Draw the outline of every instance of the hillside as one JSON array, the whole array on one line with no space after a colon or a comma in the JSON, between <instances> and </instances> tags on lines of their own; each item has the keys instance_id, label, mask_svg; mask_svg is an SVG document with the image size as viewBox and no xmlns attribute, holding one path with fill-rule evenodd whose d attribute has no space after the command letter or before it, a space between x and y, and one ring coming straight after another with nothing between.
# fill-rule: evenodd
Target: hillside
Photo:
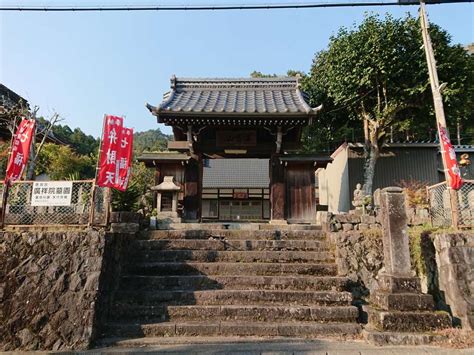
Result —
<instances>
[{"instance_id":1,"label":"hillside","mask_svg":"<svg viewBox=\"0 0 474 355\"><path fill-rule=\"evenodd\" d=\"M162 133L160 129L156 129L139 132L134 133L134 154L140 154L145 151L158 151L163 150L167 148L167 141L172 139L172 136Z\"/></svg>"}]
</instances>

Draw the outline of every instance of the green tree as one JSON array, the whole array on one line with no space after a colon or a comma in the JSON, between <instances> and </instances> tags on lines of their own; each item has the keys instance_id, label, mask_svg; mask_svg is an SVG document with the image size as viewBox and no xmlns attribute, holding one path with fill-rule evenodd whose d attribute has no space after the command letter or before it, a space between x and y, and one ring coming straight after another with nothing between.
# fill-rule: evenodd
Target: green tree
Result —
<instances>
[{"instance_id":1,"label":"green tree","mask_svg":"<svg viewBox=\"0 0 474 355\"><path fill-rule=\"evenodd\" d=\"M75 153L71 147L49 143L46 143L38 156L35 173L38 175L45 173L53 180L62 180L67 179L73 176L79 177L80 179L93 178L95 171L95 162L91 157Z\"/></svg>"},{"instance_id":2,"label":"green tree","mask_svg":"<svg viewBox=\"0 0 474 355\"><path fill-rule=\"evenodd\" d=\"M71 146L75 152L81 155L86 155L97 154L99 146L99 139L96 138L90 135L85 134L80 128L76 128L73 130L67 125L55 124L52 128L52 138L56 138L60 141ZM44 118L40 117L38 120L42 126L46 126L48 122Z\"/></svg>"},{"instance_id":3,"label":"green tree","mask_svg":"<svg viewBox=\"0 0 474 355\"><path fill-rule=\"evenodd\" d=\"M145 151L161 151L167 149L167 141L172 139L172 137L161 132L160 129L154 129L141 132L134 133L134 154L139 155Z\"/></svg>"},{"instance_id":4,"label":"green tree","mask_svg":"<svg viewBox=\"0 0 474 355\"><path fill-rule=\"evenodd\" d=\"M325 134L341 137L351 132L354 136L362 133L365 144L365 157L364 182L366 192L371 194L376 162L382 145L390 134L403 135L410 139L426 139L430 131L436 128L431 94L419 23L413 17L407 16L402 19L395 19L388 15L383 19L375 15L368 15L361 24L350 29L342 27L337 34L331 37L328 48L316 54L309 77L303 79L303 87L311 97L313 104L324 103L324 110L308 133ZM448 83L448 88L443 92L447 117L452 129L458 120L463 120L466 124L472 116L474 79L474 60L459 45L451 45L449 35L437 26L432 24L431 31L432 41L435 47L440 80ZM358 122L362 129L354 127L354 122Z\"/></svg>"},{"instance_id":5,"label":"green tree","mask_svg":"<svg viewBox=\"0 0 474 355\"><path fill-rule=\"evenodd\" d=\"M113 190L112 199L113 201L112 205L115 211L135 211L145 206L151 206L152 202L150 199L149 188L155 185L155 169L147 168L144 163L134 162L132 168L132 176L127 190L123 192L117 190Z\"/></svg>"},{"instance_id":6,"label":"green tree","mask_svg":"<svg viewBox=\"0 0 474 355\"><path fill-rule=\"evenodd\" d=\"M277 74L265 74L259 71L254 71L249 75L253 78L274 78L278 77Z\"/></svg>"}]
</instances>

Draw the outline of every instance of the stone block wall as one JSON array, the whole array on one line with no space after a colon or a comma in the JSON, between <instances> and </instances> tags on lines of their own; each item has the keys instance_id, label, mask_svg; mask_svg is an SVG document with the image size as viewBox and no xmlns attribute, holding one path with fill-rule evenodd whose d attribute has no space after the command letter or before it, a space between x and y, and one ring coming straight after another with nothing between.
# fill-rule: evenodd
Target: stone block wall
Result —
<instances>
[{"instance_id":1,"label":"stone block wall","mask_svg":"<svg viewBox=\"0 0 474 355\"><path fill-rule=\"evenodd\" d=\"M351 211L348 213L334 214L329 213L327 217L326 217L329 224L328 231L335 232L343 231L346 232L356 230L360 231L372 229L381 229L381 225L375 216L364 214L363 215L355 213L355 211Z\"/></svg>"},{"instance_id":2,"label":"stone block wall","mask_svg":"<svg viewBox=\"0 0 474 355\"><path fill-rule=\"evenodd\" d=\"M407 207L406 210L408 221L408 225L411 226L426 225L431 224L431 219L430 214L428 208L424 207Z\"/></svg>"},{"instance_id":3,"label":"stone block wall","mask_svg":"<svg viewBox=\"0 0 474 355\"><path fill-rule=\"evenodd\" d=\"M421 233L420 241L412 240L411 248L420 248L421 260L417 261L416 256L412 255L412 269L421 278L423 291L433 295L437 309L449 311L457 322L465 329L474 329L474 233L470 232L450 233L434 233L429 230L417 229L414 233ZM379 271L384 267L381 229L370 229L368 230L353 230L345 231L341 230L328 234L335 249L335 254L339 275L350 277L353 282L351 289L357 304L363 304L369 300L368 296L380 287ZM424 272L420 273L420 261L423 265ZM338 218L339 223L343 222Z\"/></svg>"},{"instance_id":4,"label":"stone block wall","mask_svg":"<svg viewBox=\"0 0 474 355\"><path fill-rule=\"evenodd\" d=\"M89 347L99 333L116 285L122 252L129 234L108 233L91 229L83 231L62 231L0 232L0 299L1 303L0 350L52 350L85 349Z\"/></svg>"},{"instance_id":5,"label":"stone block wall","mask_svg":"<svg viewBox=\"0 0 474 355\"><path fill-rule=\"evenodd\" d=\"M433 243L436 250L436 260L438 272L438 282L440 291L444 293L444 300L451 309L453 316L459 319L462 327L468 329L474 329L474 233L470 232L466 233L442 233L433 235Z\"/></svg>"},{"instance_id":6,"label":"stone block wall","mask_svg":"<svg viewBox=\"0 0 474 355\"><path fill-rule=\"evenodd\" d=\"M371 292L378 288L378 275L379 271L383 266L383 250L381 230L377 228L368 230L353 230L345 232L341 231L330 234L330 239L335 248L336 263L338 267L338 274L350 277L353 282L353 294L358 299L366 297Z\"/></svg>"}]
</instances>

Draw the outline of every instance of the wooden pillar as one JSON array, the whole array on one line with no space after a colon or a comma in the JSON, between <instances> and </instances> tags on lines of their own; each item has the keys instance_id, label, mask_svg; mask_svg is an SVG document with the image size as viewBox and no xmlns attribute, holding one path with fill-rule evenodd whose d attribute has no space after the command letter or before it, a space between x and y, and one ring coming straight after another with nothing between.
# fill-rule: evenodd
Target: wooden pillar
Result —
<instances>
[{"instance_id":1,"label":"wooden pillar","mask_svg":"<svg viewBox=\"0 0 474 355\"><path fill-rule=\"evenodd\" d=\"M157 164L156 166L155 173L155 185L157 185L161 183L162 182L161 175L161 164Z\"/></svg>"},{"instance_id":2,"label":"wooden pillar","mask_svg":"<svg viewBox=\"0 0 474 355\"><path fill-rule=\"evenodd\" d=\"M270 195L271 217L270 223L277 224L286 224L285 215L286 190L284 169L284 165L282 164L277 156L272 156L270 163Z\"/></svg>"},{"instance_id":3,"label":"wooden pillar","mask_svg":"<svg viewBox=\"0 0 474 355\"><path fill-rule=\"evenodd\" d=\"M200 206L201 202L202 180L202 159L194 160L196 159L190 159L185 166L185 183L184 206L184 220L188 222L199 222L201 218L201 211Z\"/></svg>"}]
</instances>

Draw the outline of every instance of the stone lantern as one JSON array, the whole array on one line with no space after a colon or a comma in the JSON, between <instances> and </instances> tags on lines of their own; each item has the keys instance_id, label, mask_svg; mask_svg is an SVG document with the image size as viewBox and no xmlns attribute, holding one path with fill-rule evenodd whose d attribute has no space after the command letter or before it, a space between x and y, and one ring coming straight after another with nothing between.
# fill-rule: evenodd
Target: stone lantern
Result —
<instances>
[{"instance_id":1,"label":"stone lantern","mask_svg":"<svg viewBox=\"0 0 474 355\"><path fill-rule=\"evenodd\" d=\"M178 216L177 208L178 200L178 193L181 188L173 182L173 176L165 176L164 181L160 184L151 188L152 191L157 191L157 219L161 220L165 219L174 222L181 222L181 220Z\"/></svg>"}]
</instances>

